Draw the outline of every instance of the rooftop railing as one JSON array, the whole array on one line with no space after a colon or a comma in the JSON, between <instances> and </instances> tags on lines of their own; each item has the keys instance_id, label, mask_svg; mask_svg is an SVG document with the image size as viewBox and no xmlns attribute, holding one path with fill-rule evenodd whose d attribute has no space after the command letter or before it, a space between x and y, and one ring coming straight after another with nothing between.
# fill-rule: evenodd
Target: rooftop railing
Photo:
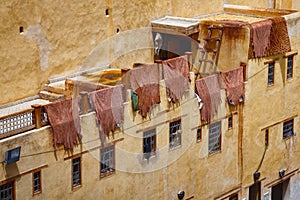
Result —
<instances>
[{"instance_id":1,"label":"rooftop railing","mask_svg":"<svg viewBox=\"0 0 300 200\"><path fill-rule=\"evenodd\" d=\"M0 139L6 138L10 136L19 134L33 129L42 127L43 126L48 125L48 122L47 115L43 106L41 105L32 105L32 108L27 109L19 112L14 113L4 116L0 117Z\"/></svg>"}]
</instances>

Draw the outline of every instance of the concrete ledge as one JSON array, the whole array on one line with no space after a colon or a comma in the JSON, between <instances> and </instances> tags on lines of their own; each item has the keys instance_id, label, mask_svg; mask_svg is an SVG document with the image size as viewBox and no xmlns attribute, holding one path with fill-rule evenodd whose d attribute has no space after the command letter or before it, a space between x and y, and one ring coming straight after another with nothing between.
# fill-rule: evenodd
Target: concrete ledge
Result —
<instances>
[{"instance_id":1,"label":"concrete ledge","mask_svg":"<svg viewBox=\"0 0 300 200\"><path fill-rule=\"evenodd\" d=\"M244 15L252 15L264 17L273 17L287 15L297 12L298 11L292 10L283 10L279 9L263 8L255 8L247 6L234 5L230 4L224 4L224 8L223 6L224 12L233 13Z\"/></svg>"}]
</instances>

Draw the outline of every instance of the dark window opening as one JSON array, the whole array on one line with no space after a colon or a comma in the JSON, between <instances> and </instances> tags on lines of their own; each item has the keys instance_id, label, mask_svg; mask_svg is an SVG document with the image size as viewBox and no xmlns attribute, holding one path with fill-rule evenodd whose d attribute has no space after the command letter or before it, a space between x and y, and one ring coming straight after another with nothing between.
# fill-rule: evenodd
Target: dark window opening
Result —
<instances>
[{"instance_id":1,"label":"dark window opening","mask_svg":"<svg viewBox=\"0 0 300 200\"><path fill-rule=\"evenodd\" d=\"M274 84L274 64L276 63L273 62L271 63L269 63L268 68L268 84L269 86Z\"/></svg>"},{"instance_id":2,"label":"dark window opening","mask_svg":"<svg viewBox=\"0 0 300 200\"><path fill-rule=\"evenodd\" d=\"M287 62L287 79L289 79L293 77L293 56L289 56Z\"/></svg>"},{"instance_id":3,"label":"dark window opening","mask_svg":"<svg viewBox=\"0 0 300 200\"><path fill-rule=\"evenodd\" d=\"M105 11L106 17L109 17L109 9L106 9Z\"/></svg>"},{"instance_id":4,"label":"dark window opening","mask_svg":"<svg viewBox=\"0 0 300 200\"><path fill-rule=\"evenodd\" d=\"M184 55L185 52L190 52L192 51L192 47L198 47L198 42L192 38L191 38L187 36L183 36L175 35L171 34L159 33L162 37L162 42L159 53L154 55L154 60L165 60ZM156 34L156 32L153 32L153 40L155 40ZM155 45L155 41L153 41L154 43Z\"/></svg>"},{"instance_id":5,"label":"dark window opening","mask_svg":"<svg viewBox=\"0 0 300 200\"><path fill-rule=\"evenodd\" d=\"M233 194L233 195L229 197L229 200L238 200L238 194Z\"/></svg>"},{"instance_id":6,"label":"dark window opening","mask_svg":"<svg viewBox=\"0 0 300 200\"><path fill-rule=\"evenodd\" d=\"M250 186L249 191L249 200L261 200L261 183L259 182L255 183L254 185Z\"/></svg>"},{"instance_id":7,"label":"dark window opening","mask_svg":"<svg viewBox=\"0 0 300 200\"><path fill-rule=\"evenodd\" d=\"M111 146L101 149L100 154L100 174L101 176L105 176L110 174L114 172L115 170L115 157L114 146Z\"/></svg>"},{"instance_id":8,"label":"dark window opening","mask_svg":"<svg viewBox=\"0 0 300 200\"><path fill-rule=\"evenodd\" d=\"M81 158L79 157L72 160L72 186L75 187L81 185Z\"/></svg>"},{"instance_id":9,"label":"dark window opening","mask_svg":"<svg viewBox=\"0 0 300 200\"><path fill-rule=\"evenodd\" d=\"M269 129L265 130L265 146L268 146L269 144Z\"/></svg>"},{"instance_id":10,"label":"dark window opening","mask_svg":"<svg viewBox=\"0 0 300 200\"><path fill-rule=\"evenodd\" d=\"M181 145L181 120L177 120L179 121L175 121L170 123L169 136L169 146L171 150L173 148Z\"/></svg>"},{"instance_id":11,"label":"dark window opening","mask_svg":"<svg viewBox=\"0 0 300 200\"><path fill-rule=\"evenodd\" d=\"M0 199L9 200L14 200L14 182L12 181L10 182L9 182L5 184L0 186Z\"/></svg>"},{"instance_id":12,"label":"dark window opening","mask_svg":"<svg viewBox=\"0 0 300 200\"><path fill-rule=\"evenodd\" d=\"M216 122L210 125L209 130L209 154L211 154L213 153L221 150L221 121L217 122Z\"/></svg>"},{"instance_id":13,"label":"dark window opening","mask_svg":"<svg viewBox=\"0 0 300 200\"><path fill-rule=\"evenodd\" d=\"M232 129L233 127L233 117L231 116L229 117L228 118L228 129Z\"/></svg>"},{"instance_id":14,"label":"dark window opening","mask_svg":"<svg viewBox=\"0 0 300 200\"><path fill-rule=\"evenodd\" d=\"M285 180L285 181L278 184L272 187L271 194L271 200L283 200L288 198L285 198L285 194L289 185L289 180L291 179L289 179Z\"/></svg>"},{"instance_id":15,"label":"dark window opening","mask_svg":"<svg viewBox=\"0 0 300 200\"><path fill-rule=\"evenodd\" d=\"M144 132L143 137L143 148L144 158L148 159L152 156L155 155L156 147L156 138L155 129L154 129Z\"/></svg>"},{"instance_id":16,"label":"dark window opening","mask_svg":"<svg viewBox=\"0 0 300 200\"><path fill-rule=\"evenodd\" d=\"M33 193L36 194L40 193L41 191L41 171L37 171L33 173Z\"/></svg>"},{"instance_id":17,"label":"dark window opening","mask_svg":"<svg viewBox=\"0 0 300 200\"><path fill-rule=\"evenodd\" d=\"M120 29L118 27L116 30L117 35L120 31Z\"/></svg>"},{"instance_id":18,"label":"dark window opening","mask_svg":"<svg viewBox=\"0 0 300 200\"><path fill-rule=\"evenodd\" d=\"M19 28L19 33L22 34L24 33L24 28L25 27L21 26Z\"/></svg>"},{"instance_id":19,"label":"dark window opening","mask_svg":"<svg viewBox=\"0 0 300 200\"><path fill-rule=\"evenodd\" d=\"M203 129L199 128L197 130L197 141L201 141L202 137L202 130Z\"/></svg>"},{"instance_id":20,"label":"dark window opening","mask_svg":"<svg viewBox=\"0 0 300 200\"><path fill-rule=\"evenodd\" d=\"M290 136L294 135L293 127L294 121L292 118L291 120L289 120L283 123L283 139L289 138Z\"/></svg>"}]
</instances>

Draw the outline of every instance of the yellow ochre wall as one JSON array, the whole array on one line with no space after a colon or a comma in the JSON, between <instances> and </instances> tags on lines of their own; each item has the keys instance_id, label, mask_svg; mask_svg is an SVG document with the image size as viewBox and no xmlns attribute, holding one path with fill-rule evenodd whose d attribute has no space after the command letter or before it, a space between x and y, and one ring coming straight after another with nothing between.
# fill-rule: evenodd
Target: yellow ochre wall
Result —
<instances>
[{"instance_id":1,"label":"yellow ochre wall","mask_svg":"<svg viewBox=\"0 0 300 200\"><path fill-rule=\"evenodd\" d=\"M42 166L42 193L33 197L37 199L93 199L97 198L106 199L177 199L177 192L184 189L186 198L191 197L195 199L210 199L221 196L231 191L239 186L237 166L238 158L238 136L238 116L234 109L228 107L225 98L225 90L221 91L222 100L218 112L212 122L222 120L222 142L221 151L208 156L208 125L202 125L202 138L201 142L196 142L196 131L200 123L199 109L197 100L194 96L193 80L191 86L191 90L185 93L179 104L168 104L166 96L165 83L161 80L161 104L155 105L151 113L151 120L147 118L143 120L140 115L132 112L131 102L125 102L125 120L121 132L117 132L107 139L107 144L115 143L115 153L116 173L100 179L100 168L99 159L101 146L98 129L96 125L94 112L81 115L82 139L82 144L74 148L73 153L64 151L61 146L55 153L52 144L52 132L49 126L23 133L0 141L0 152L4 152L9 149L21 145L21 160L8 166L1 165L0 172L0 182L7 180L15 180L16 194L16 199L32 199L32 171ZM144 131L155 127L157 136L157 144L156 155L147 161L143 157L142 139ZM180 146L169 150L169 122L181 117L182 142ZM82 186L72 190L71 183L71 159L81 154L82 164ZM233 111L233 129L227 130L227 116ZM0 154L0 160L4 160L4 153ZM194 75L191 73L192 81Z\"/></svg>"},{"instance_id":2,"label":"yellow ochre wall","mask_svg":"<svg viewBox=\"0 0 300 200\"><path fill-rule=\"evenodd\" d=\"M243 164L243 189L242 191L243 197L248 197L249 186L254 185L253 174L257 169L261 174L260 179L262 182L262 195L269 190L271 186L280 181L278 173L280 169L287 169L286 174L290 173L299 168L299 147L300 145L298 136L299 128L299 120L300 102L298 94L300 90L300 70L300 59L298 54L294 56L293 78L287 80L287 58L282 57L285 55L278 55L259 59L250 59L247 66L247 78L245 84L245 99L243 116L243 152L242 156ZM300 17L299 13L294 13L286 16L292 51L292 52L284 54L287 56L292 53L299 51L300 39L299 28L299 21ZM290 188L287 190L286 199L297 199L297 195L299 195L300 189L296 182L300 181L299 173L296 173L296 175L292 176L290 182ZM297 134L287 139L283 139L283 121L294 117L294 132ZM264 62L275 60L275 66L274 85L270 86L267 85L268 77L268 65ZM269 128L269 145L265 150L265 128Z\"/></svg>"},{"instance_id":3,"label":"yellow ochre wall","mask_svg":"<svg viewBox=\"0 0 300 200\"><path fill-rule=\"evenodd\" d=\"M0 61L1 74L0 83L1 87L0 92L4 94L0 100L0 105L35 95L42 89L48 78L55 75L76 72L93 67L105 67L108 63L115 67L130 68L134 62L153 62L152 37L150 27L150 20L169 15L188 17L200 14L211 13L222 10L222 0L214 1L213 6L203 1L179 1L175 0L159 1L130 1L126 0L116 1L107 0L71 1L42 1L36 0L32 1L26 0L5 0L0 2L0 13L1 17L0 30L0 46L1 50ZM19 27L23 27L24 33L20 34ZM107 8L109 16L105 16ZM116 36L117 28L120 34ZM149 29L140 29L145 27Z\"/></svg>"},{"instance_id":4,"label":"yellow ochre wall","mask_svg":"<svg viewBox=\"0 0 300 200\"><path fill-rule=\"evenodd\" d=\"M265 8L270 8L296 10L300 10L300 2L297 0L255 0L251 1L245 0L224 0L224 3L229 4L241 5L254 7Z\"/></svg>"}]
</instances>

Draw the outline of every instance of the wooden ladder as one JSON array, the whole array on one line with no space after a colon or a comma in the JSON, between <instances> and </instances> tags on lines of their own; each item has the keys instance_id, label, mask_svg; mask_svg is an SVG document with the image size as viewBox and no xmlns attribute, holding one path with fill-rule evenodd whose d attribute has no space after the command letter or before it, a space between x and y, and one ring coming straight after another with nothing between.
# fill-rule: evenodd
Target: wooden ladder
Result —
<instances>
[{"instance_id":1,"label":"wooden ladder","mask_svg":"<svg viewBox=\"0 0 300 200\"><path fill-rule=\"evenodd\" d=\"M200 70L202 69L205 71L209 66L206 65L210 65L214 72L216 69L216 63L222 39L223 31L223 26L211 25L208 27L208 31L207 36L204 40L204 45L203 47L199 47L198 52L200 53L199 60L198 77L200 74Z\"/></svg>"}]
</instances>

